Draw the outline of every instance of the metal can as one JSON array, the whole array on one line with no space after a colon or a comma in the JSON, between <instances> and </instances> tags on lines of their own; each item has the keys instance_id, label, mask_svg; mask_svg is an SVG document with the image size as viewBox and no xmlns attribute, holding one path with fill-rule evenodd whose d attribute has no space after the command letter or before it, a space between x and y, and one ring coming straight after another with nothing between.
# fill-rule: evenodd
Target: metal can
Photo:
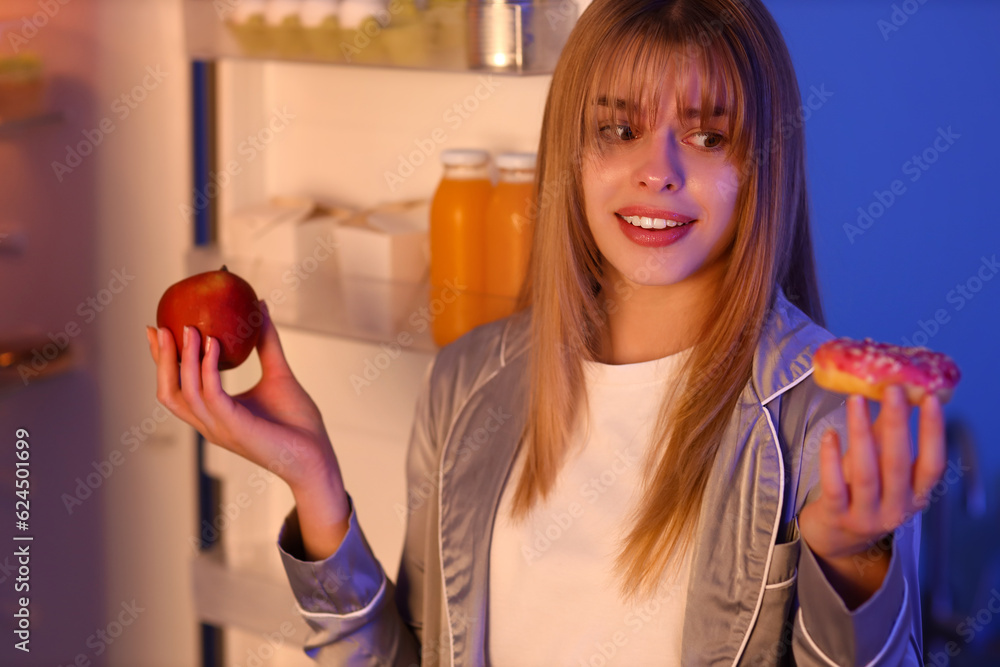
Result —
<instances>
[{"instance_id":1,"label":"metal can","mask_svg":"<svg viewBox=\"0 0 1000 667\"><path fill-rule=\"evenodd\" d=\"M577 18L578 6L575 0L470 0L467 6L468 30L468 59L470 68L513 73L532 73L551 72L554 68L560 52Z\"/></svg>"},{"instance_id":2,"label":"metal can","mask_svg":"<svg viewBox=\"0 0 1000 667\"><path fill-rule=\"evenodd\" d=\"M519 72L533 70L537 64L535 24L536 8L534 2L477 2L473 0L468 3L468 53L470 68Z\"/></svg>"}]
</instances>

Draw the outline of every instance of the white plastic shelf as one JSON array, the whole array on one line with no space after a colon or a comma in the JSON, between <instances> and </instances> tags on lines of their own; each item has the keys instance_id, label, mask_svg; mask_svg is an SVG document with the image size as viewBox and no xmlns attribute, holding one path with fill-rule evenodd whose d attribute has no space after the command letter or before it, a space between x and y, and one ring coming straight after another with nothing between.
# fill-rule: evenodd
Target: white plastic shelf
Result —
<instances>
[{"instance_id":1,"label":"white plastic shelf","mask_svg":"<svg viewBox=\"0 0 1000 667\"><path fill-rule=\"evenodd\" d=\"M294 596L287 580L277 580L262 570L258 571L248 568L238 569L227 566L226 559L220 548L200 553L192 560L192 583L198 618L205 623L223 626L234 626L255 634L265 636L279 631L284 623L292 623L293 633L283 633L289 645L303 646L308 627L297 610ZM272 543L260 547L276 551L276 547Z\"/></svg>"}]
</instances>

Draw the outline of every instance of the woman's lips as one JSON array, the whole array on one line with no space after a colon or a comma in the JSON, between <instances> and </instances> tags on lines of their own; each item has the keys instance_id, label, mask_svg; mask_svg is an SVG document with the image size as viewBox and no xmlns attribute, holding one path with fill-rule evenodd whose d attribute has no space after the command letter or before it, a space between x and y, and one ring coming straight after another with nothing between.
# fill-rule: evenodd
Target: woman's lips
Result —
<instances>
[{"instance_id":1,"label":"woman's lips","mask_svg":"<svg viewBox=\"0 0 1000 667\"><path fill-rule=\"evenodd\" d=\"M695 218L676 212L668 210L645 206L629 206L618 210L616 213L620 217L629 219L632 224L646 228L660 228L670 227L693 222ZM654 224L649 225L641 224L637 224L636 218L641 220L647 219L653 223L659 222L661 226L657 227Z\"/></svg>"},{"instance_id":2,"label":"woman's lips","mask_svg":"<svg viewBox=\"0 0 1000 667\"><path fill-rule=\"evenodd\" d=\"M663 247L673 244L685 236L697 219L674 211L644 206L629 206L618 210L616 216L623 234L634 243L646 247Z\"/></svg>"}]
</instances>

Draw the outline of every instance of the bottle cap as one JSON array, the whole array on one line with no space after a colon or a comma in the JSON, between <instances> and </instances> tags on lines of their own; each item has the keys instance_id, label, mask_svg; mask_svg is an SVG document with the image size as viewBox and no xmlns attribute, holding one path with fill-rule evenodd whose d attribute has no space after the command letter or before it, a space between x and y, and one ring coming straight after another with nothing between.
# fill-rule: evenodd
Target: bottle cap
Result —
<instances>
[{"instance_id":1,"label":"bottle cap","mask_svg":"<svg viewBox=\"0 0 1000 667\"><path fill-rule=\"evenodd\" d=\"M534 170L536 166L537 157L535 153L527 153L508 152L498 154L494 160L498 169L525 170Z\"/></svg>"},{"instance_id":2,"label":"bottle cap","mask_svg":"<svg viewBox=\"0 0 1000 667\"><path fill-rule=\"evenodd\" d=\"M486 150L474 149L450 149L442 151L440 158L442 163L446 166L478 166L485 165L489 160L489 154Z\"/></svg>"}]
</instances>

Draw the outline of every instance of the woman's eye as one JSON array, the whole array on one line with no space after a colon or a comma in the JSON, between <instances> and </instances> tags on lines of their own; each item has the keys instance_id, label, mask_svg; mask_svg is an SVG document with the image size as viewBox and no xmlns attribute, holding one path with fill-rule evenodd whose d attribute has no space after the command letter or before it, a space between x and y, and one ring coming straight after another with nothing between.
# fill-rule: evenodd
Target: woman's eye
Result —
<instances>
[{"instance_id":1,"label":"woman's eye","mask_svg":"<svg viewBox=\"0 0 1000 667\"><path fill-rule=\"evenodd\" d=\"M691 135L695 140L697 146L701 148L708 149L719 149L725 142L725 136L718 132L698 132Z\"/></svg>"},{"instance_id":2,"label":"woman's eye","mask_svg":"<svg viewBox=\"0 0 1000 667\"><path fill-rule=\"evenodd\" d=\"M630 141L637 138L631 127L626 123L603 124L599 129L602 134L609 137L624 141Z\"/></svg>"},{"instance_id":3,"label":"woman's eye","mask_svg":"<svg viewBox=\"0 0 1000 667\"><path fill-rule=\"evenodd\" d=\"M635 137L631 127L627 124L616 124L615 131L619 139L626 140L626 141L634 139Z\"/></svg>"}]
</instances>

